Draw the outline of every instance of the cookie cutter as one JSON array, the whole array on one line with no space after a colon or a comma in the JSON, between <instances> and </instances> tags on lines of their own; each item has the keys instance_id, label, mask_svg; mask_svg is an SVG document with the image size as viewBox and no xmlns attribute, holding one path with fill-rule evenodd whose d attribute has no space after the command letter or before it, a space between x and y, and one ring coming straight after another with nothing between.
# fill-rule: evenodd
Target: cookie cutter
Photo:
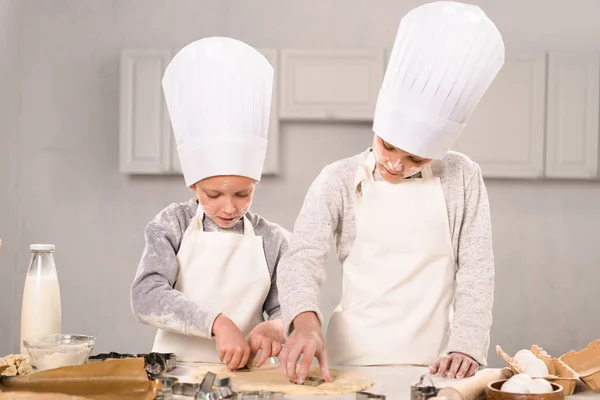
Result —
<instances>
[{"instance_id":1,"label":"cookie cutter","mask_svg":"<svg viewBox=\"0 0 600 400\"><path fill-rule=\"evenodd\" d=\"M216 379L216 374L211 372L207 372L204 377L201 383L200 383L198 391L194 395L195 399L209 399L209 396L213 389L213 386Z\"/></svg>"},{"instance_id":2,"label":"cookie cutter","mask_svg":"<svg viewBox=\"0 0 600 400\"><path fill-rule=\"evenodd\" d=\"M214 400L233 399L237 399L237 395L232 388L232 380L228 377L217 381L215 373L207 372L204 377L198 391L195 395L195 400Z\"/></svg>"},{"instance_id":3,"label":"cookie cutter","mask_svg":"<svg viewBox=\"0 0 600 400\"><path fill-rule=\"evenodd\" d=\"M150 374L155 376L160 374L164 372L169 372L176 368L177 364L175 354L171 353L154 353L143 354L139 354L136 356L144 358L145 366L146 371Z\"/></svg>"},{"instance_id":4,"label":"cookie cutter","mask_svg":"<svg viewBox=\"0 0 600 400\"><path fill-rule=\"evenodd\" d=\"M175 369L177 365L176 355L173 353L158 353L154 352L145 354L137 354L137 355L126 353L111 352L109 353L102 353L90 356L88 361L100 361L131 358L144 358L145 366L146 371L152 376L158 375L164 372L169 372Z\"/></svg>"},{"instance_id":5,"label":"cookie cutter","mask_svg":"<svg viewBox=\"0 0 600 400\"><path fill-rule=\"evenodd\" d=\"M200 384L189 384L187 392L183 383L181 393L177 389L172 393L176 394L189 395L193 395L195 400L222 400L226 399L239 400L284 400L284 393L267 391L244 391L238 392L233 380L229 377L217 379L215 374L211 372L207 372ZM190 393L195 390L194 394Z\"/></svg>"},{"instance_id":6,"label":"cookie cutter","mask_svg":"<svg viewBox=\"0 0 600 400\"><path fill-rule=\"evenodd\" d=\"M173 394L186 396L195 397L200 390L201 384L193 383L183 383L177 382L172 387L172 392Z\"/></svg>"},{"instance_id":7,"label":"cookie cutter","mask_svg":"<svg viewBox=\"0 0 600 400\"><path fill-rule=\"evenodd\" d=\"M316 387L320 385L321 384L325 383L325 381L322 377L307 376L303 383L301 384L304 386ZM290 382L294 383L296 382L294 382L290 380Z\"/></svg>"},{"instance_id":8,"label":"cookie cutter","mask_svg":"<svg viewBox=\"0 0 600 400\"><path fill-rule=\"evenodd\" d=\"M158 390L155 396L155 400L172 400L173 396L172 392L169 390Z\"/></svg>"},{"instance_id":9,"label":"cookie cutter","mask_svg":"<svg viewBox=\"0 0 600 400\"><path fill-rule=\"evenodd\" d=\"M232 388L233 384L231 377L223 377L223 378L215 380L214 385L218 387L227 387Z\"/></svg>"},{"instance_id":10,"label":"cookie cutter","mask_svg":"<svg viewBox=\"0 0 600 400\"><path fill-rule=\"evenodd\" d=\"M356 400L361 400L376 399L385 400L386 398L386 396L384 395L380 395L374 394L367 392L358 392L356 395Z\"/></svg>"},{"instance_id":11,"label":"cookie cutter","mask_svg":"<svg viewBox=\"0 0 600 400\"><path fill-rule=\"evenodd\" d=\"M160 376L156 379L163 385L164 389L172 392L173 386L178 383L179 383L179 379L175 377L168 376Z\"/></svg>"},{"instance_id":12,"label":"cookie cutter","mask_svg":"<svg viewBox=\"0 0 600 400\"><path fill-rule=\"evenodd\" d=\"M420 377L420 381L416 384L411 387L411 400L424 400L436 397L440 389L435 386L432 379L428 376L424 374ZM431 383L431 385L424 386L424 378L428 378Z\"/></svg>"},{"instance_id":13,"label":"cookie cutter","mask_svg":"<svg viewBox=\"0 0 600 400\"><path fill-rule=\"evenodd\" d=\"M217 387L208 393L204 393L200 391L196 394L195 399L198 400L214 400L233 399L237 399L237 395L228 387Z\"/></svg>"}]
</instances>

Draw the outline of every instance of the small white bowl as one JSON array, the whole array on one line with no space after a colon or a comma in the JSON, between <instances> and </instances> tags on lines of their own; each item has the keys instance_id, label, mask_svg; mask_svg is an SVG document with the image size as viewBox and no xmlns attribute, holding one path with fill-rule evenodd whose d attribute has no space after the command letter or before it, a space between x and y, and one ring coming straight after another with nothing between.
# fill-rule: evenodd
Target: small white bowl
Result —
<instances>
[{"instance_id":1,"label":"small white bowl","mask_svg":"<svg viewBox=\"0 0 600 400\"><path fill-rule=\"evenodd\" d=\"M80 365L86 363L96 343L96 338L92 336L82 335L58 334L31 337L24 339L23 343L28 353L32 367L38 371L53 369L66 366Z\"/></svg>"}]
</instances>

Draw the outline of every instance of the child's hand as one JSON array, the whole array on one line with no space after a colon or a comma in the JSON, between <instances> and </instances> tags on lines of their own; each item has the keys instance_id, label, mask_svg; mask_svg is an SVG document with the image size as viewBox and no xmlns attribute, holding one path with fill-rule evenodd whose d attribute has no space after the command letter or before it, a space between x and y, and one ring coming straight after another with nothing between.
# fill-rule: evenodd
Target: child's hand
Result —
<instances>
[{"instance_id":1,"label":"child's hand","mask_svg":"<svg viewBox=\"0 0 600 400\"><path fill-rule=\"evenodd\" d=\"M275 320L259 323L250 333L247 339L250 346L250 352L249 361L252 362L261 348L262 350L261 355L255 367L261 367L269 357L277 357L281 350L284 340L283 327L283 323L281 319L275 319Z\"/></svg>"},{"instance_id":2,"label":"child's hand","mask_svg":"<svg viewBox=\"0 0 600 400\"><path fill-rule=\"evenodd\" d=\"M243 367L247 364L250 352L250 347L240 330L231 319L221 313L216 319L213 325L213 332L215 336L216 345L220 360L225 363L230 370L238 369Z\"/></svg>"},{"instance_id":3,"label":"child's hand","mask_svg":"<svg viewBox=\"0 0 600 400\"><path fill-rule=\"evenodd\" d=\"M478 371L479 365L473 358L468 355L463 353L453 352L444 357L440 358L429 367L429 372L432 374L436 374L443 378L448 378L452 379L456 378L460 379L472 376Z\"/></svg>"}]
</instances>

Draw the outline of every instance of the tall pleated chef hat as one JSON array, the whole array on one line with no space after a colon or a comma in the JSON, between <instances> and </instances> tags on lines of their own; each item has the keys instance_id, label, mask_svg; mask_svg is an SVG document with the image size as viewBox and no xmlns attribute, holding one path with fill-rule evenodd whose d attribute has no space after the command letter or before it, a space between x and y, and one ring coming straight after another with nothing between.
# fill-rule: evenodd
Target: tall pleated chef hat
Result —
<instances>
[{"instance_id":1,"label":"tall pleated chef hat","mask_svg":"<svg viewBox=\"0 0 600 400\"><path fill-rule=\"evenodd\" d=\"M203 179L221 175L235 175L248 177L260 182L267 148L267 136L273 84L273 68L264 56L250 46L238 40L225 37L209 37L190 43L178 52L167 67L162 80L163 89L177 145L178 154L186 185L190 186Z\"/></svg>"},{"instance_id":2,"label":"tall pleated chef hat","mask_svg":"<svg viewBox=\"0 0 600 400\"><path fill-rule=\"evenodd\" d=\"M502 36L494 24L478 6L451 1L436 1L418 7L409 12L401 21L379 95L374 118L373 131L385 141L405 151L424 158L442 159L460 134L470 116L503 65L505 57L505 50Z\"/></svg>"}]
</instances>

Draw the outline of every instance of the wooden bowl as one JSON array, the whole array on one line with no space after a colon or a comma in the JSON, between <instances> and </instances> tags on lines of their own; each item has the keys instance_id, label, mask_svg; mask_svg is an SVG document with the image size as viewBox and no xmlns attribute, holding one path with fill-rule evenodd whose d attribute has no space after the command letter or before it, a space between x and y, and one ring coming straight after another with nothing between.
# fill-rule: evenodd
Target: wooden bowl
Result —
<instances>
[{"instance_id":1,"label":"wooden bowl","mask_svg":"<svg viewBox=\"0 0 600 400\"><path fill-rule=\"evenodd\" d=\"M564 400L565 398L563 387L555 383L551 382L550 383L554 390L553 392L540 394L523 394L504 392L500 390L506 379L489 383L486 387L486 396L488 400Z\"/></svg>"}]
</instances>

